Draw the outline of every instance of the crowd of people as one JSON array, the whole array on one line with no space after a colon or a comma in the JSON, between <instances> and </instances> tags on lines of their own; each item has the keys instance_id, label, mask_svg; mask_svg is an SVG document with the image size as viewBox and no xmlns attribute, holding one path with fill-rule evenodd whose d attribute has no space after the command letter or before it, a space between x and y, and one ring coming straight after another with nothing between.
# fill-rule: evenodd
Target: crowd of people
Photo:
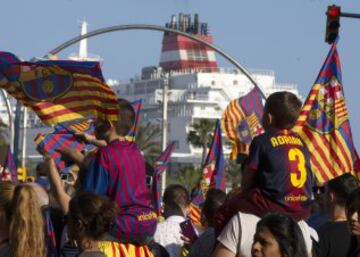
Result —
<instances>
[{"instance_id":1,"label":"crowd of people","mask_svg":"<svg viewBox=\"0 0 360 257\"><path fill-rule=\"evenodd\" d=\"M135 114L130 103L121 100L118 121L96 120L95 136L84 134L77 135L78 139L97 146L97 150L85 153L69 148L62 148L61 153L65 159L74 161L80 168L77 174L71 172L70 180L62 180L54 160L45 153L43 160L37 167L37 179L31 183L0 182L0 257L47 257L60 256L101 257L105 256L148 257L233 257L237 256L266 257L306 257L310 256L345 257L360 257L360 191L358 179L350 173L346 173L318 186L311 170L309 153L299 137L291 130L300 112L301 102L294 94L287 92L278 92L269 96L265 105L263 121L265 133L255 138L251 144L249 154L242 165L242 182L240 188L234 188L229 194L213 187L207 190L204 202L201 207L201 226L195 226L188 217L192 207L192 197L186 188L178 184L168 185L162 198L162 217L158 217L153 208L153 198L146 180L146 166L142 155L136 144L125 139L134 122Z\"/></svg>"}]
</instances>

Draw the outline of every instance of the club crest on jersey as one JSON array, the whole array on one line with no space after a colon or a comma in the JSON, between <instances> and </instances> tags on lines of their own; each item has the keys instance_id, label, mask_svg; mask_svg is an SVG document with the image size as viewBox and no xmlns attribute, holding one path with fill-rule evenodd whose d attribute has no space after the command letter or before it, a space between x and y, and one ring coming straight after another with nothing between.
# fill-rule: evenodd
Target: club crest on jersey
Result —
<instances>
[{"instance_id":1,"label":"club crest on jersey","mask_svg":"<svg viewBox=\"0 0 360 257\"><path fill-rule=\"evenodd\" d=\"M308 118L307 122L307 126L314 130L318 131L320 133L329 133L340 127L348 118L347 110L341 86L334 76L329 82L321 87L316 97Z\"/></svg>"},{"instance_id":2,"label":"club crest on jersey","mask_svg":"<svg viewBox=\"0 0 360 257\"><path fill-rule=\"evenodd\" d=\"M25 94L31 99L37 101L42 101L53 100L65 94L71 88L73 83L71 73L68 72L58 67L50 67L38 66L27 71L23 72L21 80L23 89Z\"/></svg>"}]
</instances>

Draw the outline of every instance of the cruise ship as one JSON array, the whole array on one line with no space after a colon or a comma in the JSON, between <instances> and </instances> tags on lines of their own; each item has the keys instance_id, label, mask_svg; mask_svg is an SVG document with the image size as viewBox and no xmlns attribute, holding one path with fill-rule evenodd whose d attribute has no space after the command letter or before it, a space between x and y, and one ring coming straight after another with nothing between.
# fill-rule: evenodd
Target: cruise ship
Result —
<instances>
[{"instance_id":1,"label":"cruise ship","mask_svg":"<svg viewBox=\"0 0 360 257\"><path fill-rule=\"evenodd\" d=\"M194 147L187 142L187 135L191 129L191 125L200 119L221 119L224 110L230 101L246 94L253 86L247 78L240 70L232 68L224 68L218 66L215 53L212 49L185 37L172 33L164 33L162 43L159 65L142 68L141 75L133 78L126 83L113 79L108 79L108 84L112 87L119 97L131 100L142 98L142 105L141 120L143 124L148 122L155 123L161 128L164 74L168 75L169 86L168 95L168 141L176 141L176 148L172 158L172 166L187 164L200 164L202 157L202 149ZM208 23L200 23L197 13L192 19L191 15L181 13L177 16L172 15L170 22L166 24L166 27L189 33L209 42L213 43L213 36L208 33ZM255 70L249 69L250 74L267 95L277 91L291 91L299 96L296 84L278 83L275 77L275 72L270 70ZM42 125L35 113L29 110L26 121L27 135L27 156L34 158L41 157L34 151L35 145L32 139L38 132L48 129ZM82 61L103 61L100 56L87 54L87 38L79 43L79 53L70 55L68 59ZM4 123L8 123L4 101L0 99L0 106L1 117ZM87 34L87 24L84 20L81 24L81 34ZM225 144L224 149L225 154L229 154L230 150ZM12 107L15 108L15 102L12 98Z\"/></svg>"},{"instance_id":2,"label":"cruise ship","mask_svg":"<svg viewBox=\"0 0 360 257\"><path fill-rule=\"evenodd\" d=\"M240 70L232 68L223 68L218 66L215 53L212 49L183 36L172 33L164 33L163 38L159 66L143 67L140 76L132 79L127 83L115 83L111 80L114 89L119 97L128 99L130 101L141 98L143 102L141 119L143 123L149 122L156 123L161 127L164 74L167 74L169 83L168 96L168 141L176 141L176 149L172 157L172 163L183 164L201 163L202 149L194 147L187 142L187 135L196 121L200 119L221 119L224 110L230 101L246 94L254 86ZM191 15L181 13L177 16L173 15L166 27L189 33L209 42L213 43L213 36L208 34L208 23L199 23L199 16L195 13L193 21ZM275 72L270 70L250 70L251 76L263 90L266 95L279 91L290 91L299 96L296 84L279 83L275 80ZM224 151L227 155L231 150L225 147Z\"/></svg>"}]
</instances>

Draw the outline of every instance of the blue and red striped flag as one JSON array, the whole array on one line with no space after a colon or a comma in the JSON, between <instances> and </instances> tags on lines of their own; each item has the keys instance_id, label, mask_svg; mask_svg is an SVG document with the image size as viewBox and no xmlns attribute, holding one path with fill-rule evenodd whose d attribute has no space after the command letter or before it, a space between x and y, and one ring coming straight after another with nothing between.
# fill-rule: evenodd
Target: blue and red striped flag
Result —
<instances>
[{"instance_id":1,"label":"blue and red striped flag","mask_svg":"<svg viewBox=\"0 0 360 257\"><path fill-rule=\"evenodd\" d=\"M59 124L55 127L53 131L46 133L42 133L38 134L34 140L38 147L50 155L54 160L56 164L58 169L62 172L66 172L69 167L66 164L61 158L61 154L56 150L62 149L66 147L74 148L78 150L89 150L94 146L90 145L86 145L82 143L77 141L75 135L77 133L81 133L94 134L95 128L94 124L93 119L90 118L73 124L67 125Z\"/></svg>"},{"instance_id":2,"label":"blue and red striped flag","mask_svg":"<svg viewBox=\"0 0 360 257\"><path fill-rule=\"evenodd\" d=\"M175 148L175 142L173 141L168 144L167 148L163 151L157 160L154 165L154 169L152 185L152 192L154 197L155 205L155 211L159 217L161 215L160 210L161 212L161 193L160 188L161 176L164 171L165 171L171 156L171 155Z\"/></svg>"},{"instance_id":3,"label":"blue and red striped flag","mask_svg":"<svg viewBox=\"0 0 360 257\"><path fill-rule=\"evenodd\" d=\"M12 53L0 52L0 84L0 88L4 89L12 96L26 106L31 108L45 124L52 125L63 122L67 122L92 116L113 121L118 120L118 106L116 95L110 87L104 83L99 63L95 62L54 61L33 63L27 62L20 62Z\"/></svg>"},{"instance_id":4,"label":"blue and red striped flag","mask_svg":"<svg viewBox=\"0 0 360 257\"><path fill-rule=\"evenodd\" d=\"M222 126L224 130L226 136L232 144L233 148L230 157L232 160L236 159L238 153L247 153L251 142L254 137L264 132L261 122L263 114L263 106L261 93L257 87L254 87L249 93L244 96L234 100L229 103L224 112L222 119Z\"/></svg>"},{"instance_id":5,"label":"blue and red striped flag","mask_svg":"<svg viewBox=\"0 0 360 257\"><path fill-rule=\"evenodd\" d=\"M309 150L311 167L318 181L322 183L345 173L351 172L356 174L360 172L360 163L358 155L353 142L348 114L342 86L340 61L335 42L332 46L326 59L302 109L296 124L292 130L298 133Z\"/></svg>"},{"instance_id":6,"label":"blue and red striped flag","mask_svg":"<svg viewBox=\"0 0 360 257\"><path fill-rule=\"evenodd\" d=\"M7 150L7 152L3 166L2 171L2 180L7 180L10 178L14 183L18 183L17 171L14 157L11 151L10 145Z\"/></svg>"},{"instance_id":7,"label":"blue and red striped flag","mask_svg":"<svg viewBox=\"0 0 360 257\"><path fill-rule=\"evenodd\" d=\"M50 208L48 207L43 209L43 214L45 221L45 231L47 247L47 256L50 257L56 257L58 256L57 249L56 237L55 232L51 218L50 213Z\"/></svg>"},{"instance_id":8,"label":"blue and red striped flag","mask_svg":"<svg viewBox=\"0 0 360 257\"><path fill-rule=\"evenodd\" d=\"M225 166L223 153L222 136L220 122L221 121L217 120L212 140L210 147L204 166L202 176L199 183L198 188L192 196L192 209L190 215L190 217L195 224L200 224L199 216L198 214L199 210L199 206L205 201L206 193L210 188L214 188L219 189L225 191Z\"/></svg>"},{"instance_id":9,"label":"blue and red striped flag","mask_svg":"<svg viewBox=\"0 0 360 257\"><path fill-rule=\"evenodd\" d=\"M133 125L131 129L126 137L127 140L133 142L135 141L135 139L137 131L137 127L140 120L140 116L142 104L142 99L138 99L136 100L135 100L131 103L133 107L135 114L135 120Z\"/></svg>"}]
</instances>

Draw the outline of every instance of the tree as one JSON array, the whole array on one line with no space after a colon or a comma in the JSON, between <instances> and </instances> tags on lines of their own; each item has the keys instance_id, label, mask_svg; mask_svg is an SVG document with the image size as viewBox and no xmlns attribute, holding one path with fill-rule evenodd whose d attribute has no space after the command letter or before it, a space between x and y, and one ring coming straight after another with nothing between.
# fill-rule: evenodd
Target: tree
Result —
<instances>
[{"instance_id":1,"label":"tree","mask_svg":"<svg viewBox=\"0 0 360 257\"><path fill-rule=\"evenodd\" d=\"M201 147L202 149L202 165L205 161L205 159L207 154L207 150L211 141L212 133L214 129L215 125L215 120L205 119L200 119L191 126L192 130L190 130L187 137L187 141L192 145L195 147Z\"/></svg>"},{"instance_id":2,"label":"tree","mask_svg":"<svg viewBox=\"0 0 360 257\"><path fill-rule=\"evenodd\" d=\"M10 145L10 131L8 126L0 120L0 162L1 166L3 164L5 159L5 155L7 154L9 143Z\"/></svg>"},{"instance_id":3,"label":"tree","mask_svg":"<svg viewBox=\"0 0 360 257\"><path fill-rule=\"evenodd\" d=\"M145 161L152 165L156 160L159 156L161 152L162 151L160 141L161 143L161 131L158 126L149 122L144 125L145 124L139 124L137 134L136 132L135 142L138 146L142 153L143 153Z\"/></svg>"},{"instance_id":4,"label":"tree","mask_svg":"<svg viewBox=\"0 0 360 257\"><path fill-rule=\"evenodd\" d=\"M182 167L178 169L174 175L175 176L168 176L168 184L180 184L182 185L191 193L193 189L197 186L200 180L201 173L199 169L198 169L193 165L188 165Z\"/></svg>"},{"instance_id":5,"label":"tree","mask_svg":"<svg viewBox=\"0 0 360 257\"><path fill-rule=\"evenodd\" d=\"M226 166L227 182L231 184L232 187L237 186L239 186L241 181L241 173L242 173L241 169L241 165L239 164L235 161L228 160Z\"/></svg>"}]
</instances>

